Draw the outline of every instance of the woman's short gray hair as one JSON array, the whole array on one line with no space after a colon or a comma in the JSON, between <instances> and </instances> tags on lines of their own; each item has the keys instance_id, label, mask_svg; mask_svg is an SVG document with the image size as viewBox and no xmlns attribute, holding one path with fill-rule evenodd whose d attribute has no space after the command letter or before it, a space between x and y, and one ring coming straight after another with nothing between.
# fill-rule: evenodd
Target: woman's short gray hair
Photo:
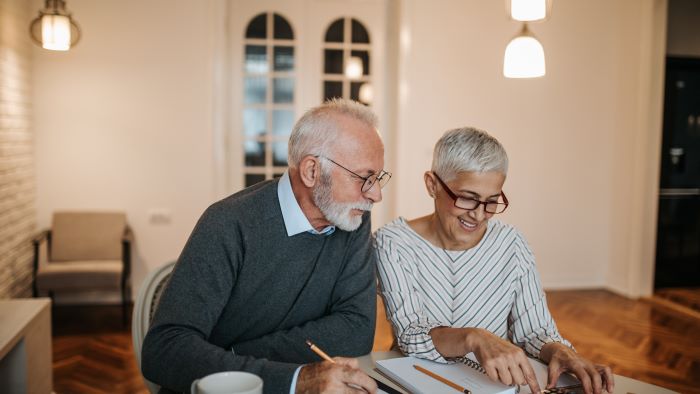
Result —
<instances>
[{"instance_id":1,"label":"woman's short gray hair","mask_svg":"<svg viewBox=\"0 0 700 394\"><path fill-rule=\"evenodd\" d=\"M508 165L508 159L505 149L497 140L486 132L472 127L465 127L447 131L435 145L433 156L432 171L436 173L446 182L452 180L461 172L486 172L495 171L507 175Z\"/></svg>"},{"instance_id":2,"label":"woman's short gray hair","mask_svg":"<svg viewBox=\"0 0 700 394\"><path fill-rule=\"evenodd\" d=\"M333 98L316 107L309 110L297 121L290 136L288 146L288 163L291 168L297 167L301 160L308 155L330 156L330 145L335 141L339 130L335 115L344 115L366 124L373 129L377 128L378 121L376 115L366 106L358 102L346 99Z\"/></svg>"}]
</instances>

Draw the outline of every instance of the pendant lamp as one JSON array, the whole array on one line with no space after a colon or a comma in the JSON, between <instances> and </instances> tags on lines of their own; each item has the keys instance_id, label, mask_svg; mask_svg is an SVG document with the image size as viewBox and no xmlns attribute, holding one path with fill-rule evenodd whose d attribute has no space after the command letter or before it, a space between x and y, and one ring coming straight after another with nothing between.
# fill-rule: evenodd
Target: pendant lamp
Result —
<instances>
[{"instance_id":1,"label":"pendant lamp","mask_svg":"<svg viewBox=\"0 0 700 394\"><path fill-rule=\"evenodd\" d=\"M354 56L350 56L347 60L344 71L345 76L349 79L354 80L359 79L363 74L363 65L362 58Z\"/></svg>"},{"instance_id":2,"label":"pendant lamp","mask_svg":"<svg viewBox=\"0 0 700 394\"><path fill-rule=\"evenodd\" d=\"M374 96L374 92L371 83L367 82L366 82L361 85L358 94L359 101L365 104L370 105L372 104Z\"/></svg>"},{"instance_id":3,"label":"pendant lamp","mask_svg":"<svg viewBox=\"0 0 700 394\"><path fill-rule=\"evenodd\" d=\"M506 2L508 10L507 10L513 20L526 22L539 21L546 19L551 12L551 0L507 0Z\"/></svg>"},{"instance_id":4,"label":"pendant lamp","mask_svg":"<svg viewBox=\"0 0 700 394\"><path fill-rule=\"evenodd\" d=\"M79 41L81 35L80 28L66 9L65 0L45 0L45 8L39 11L39 15L30 23L30 36L34 42L46 49L58 51L67 51Z\"/></svg>"},{"instance_id":5,"label":"pendant lamp","mask_svg":"<svg viewBox=\"0 0 700 394\"><path fill-rule=\"evenodd\" d=\"M528 28L527 24L523 24L521 31L506 47L504 58L503 71L504 76L508 78L532 78L544 76L546 72L544 51L543 47Z\"/></svg>"}]
</instances>

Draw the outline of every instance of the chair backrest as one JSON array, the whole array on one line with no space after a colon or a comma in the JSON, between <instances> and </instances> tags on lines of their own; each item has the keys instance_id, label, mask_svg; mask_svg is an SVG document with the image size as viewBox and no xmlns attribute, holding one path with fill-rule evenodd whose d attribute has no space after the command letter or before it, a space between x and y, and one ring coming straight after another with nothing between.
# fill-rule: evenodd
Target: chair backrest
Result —
<instances>
[{"instance_id":1,"label":"chair backrest","mask_svg":"<svg viewBox=\"0 0 700 394\"><path fill-rule=\"evenodd\" d=\"M149 273L140 287L133 310L132 325L132 340L138 368L141 370L141 350L144 338L149 328L154 313L163 290L167 284L174 266L176 262L170 262ZM144 378L145 383L151 393L157 393L160 387Z\"/></svg>"},{"instance_id":2,"label":"chair backrest","mask_svg":"<svg viewBox=\"0 0 700 394\"><path fill-rule=\"evenodd\" d=\"M121 212L56 212L53 216L50 254L50 261L99 260L120 260L122 256L122 240L126 227L126 214Z\"/></svg>"}]
</instances>

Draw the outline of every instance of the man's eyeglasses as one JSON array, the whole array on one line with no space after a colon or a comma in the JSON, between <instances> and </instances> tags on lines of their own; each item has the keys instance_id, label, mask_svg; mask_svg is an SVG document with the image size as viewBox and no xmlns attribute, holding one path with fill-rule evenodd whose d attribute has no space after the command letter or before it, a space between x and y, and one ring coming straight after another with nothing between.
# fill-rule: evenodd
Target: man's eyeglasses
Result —
<instances>
[{"instance_id":1,"label":"man's eyeglasses","mask_svg":"<svg viewBox=\"0 0 700 394\"><path fill-rule=\"evenodd\" d=\"M435 172L432 173L436 176L435 177L447 193L454 201L454 205L458 208L468 210L476 210L480 205L484 205L485 212L493 214L498 214L505 211L509 204L508 200L504 192L500 192L504 202L490 201L483 201L473 198L461 197L455 194Z\"/></svg>"},{"instance_id":2,"label":"man's eyeglasses","mask_svg":"<svg viewBox=\"0 0 700 394\"><path fill-rule=\"evenodd\" d=\"M378 183L380 188L383 188L388 182L391 178L392 174L383 170L378 173L372 174L368 176L362 176L352 171L329 158L324 156L315 156L317 157L325 159L329 161L352 174L354 176L364 181L361 188L361 192L364 193L368 192L374 185Z\"/></svg>"}]
</instances>

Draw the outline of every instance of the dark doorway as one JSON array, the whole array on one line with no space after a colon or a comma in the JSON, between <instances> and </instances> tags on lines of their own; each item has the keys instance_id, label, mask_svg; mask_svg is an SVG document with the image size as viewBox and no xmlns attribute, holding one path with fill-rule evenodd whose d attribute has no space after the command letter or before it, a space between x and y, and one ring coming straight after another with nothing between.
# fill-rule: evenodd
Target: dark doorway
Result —
<instances>
[{"instance_id":1,"label":"dark doorway","mask_svg":"<svg viewBox=\"0 0 700 394\"><path fill-rule=\"evenodd\" d=\"M659 205L655 281L655 289L670 287L700 287L700 58L689 58L667 57L666 73Z\"/></svg>"}]
</instances>

